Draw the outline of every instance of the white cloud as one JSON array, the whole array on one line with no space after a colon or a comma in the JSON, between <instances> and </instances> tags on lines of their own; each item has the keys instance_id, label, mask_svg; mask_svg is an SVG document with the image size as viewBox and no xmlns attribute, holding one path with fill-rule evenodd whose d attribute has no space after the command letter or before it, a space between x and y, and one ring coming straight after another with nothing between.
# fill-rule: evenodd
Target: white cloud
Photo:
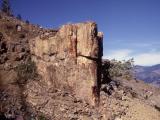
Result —
<instances>
[{"instance_id":1,"label":"white cloud","mask_svg":"<svg viewBox=\"0 0 160 120\"><path fill-rule=\"evenodd\" d=\"M146 53L144 53L134 54L134 51L127 49L121 49L119 50L111 51L105 56L103 58L111 59L122 60L127 60L131 58L134 58L135 64L136 65L141 65L148 66L156 64L160 64L160 52L155 51L151 50L150 52Z\"/></svg>"},{"instance_id":2,"label":"white cloud","mask_svg":"<svg viewBox=\"0 0 160 120\"><path fill-rule=\"evenodd\" d=\"M109 55L108 53L107 56L102 57L104 58L111 59L122 60L129 59L129 55L133 52L131 50L127 49L119 49L121 50L109 51Z\"/></svg>"},{"instance_id":3,"label":"white cloud","mask_svg":"<svg viewBox=\"0 0 160 120\"><path fill-rule=\"evenodd\" d=\"M135 63L135 64L140 65L147 65L148 66L156 64L160 64L160 52L153 52L149 53L144 53L137 55L134 57Z\"/></svg>"}]
</instances>

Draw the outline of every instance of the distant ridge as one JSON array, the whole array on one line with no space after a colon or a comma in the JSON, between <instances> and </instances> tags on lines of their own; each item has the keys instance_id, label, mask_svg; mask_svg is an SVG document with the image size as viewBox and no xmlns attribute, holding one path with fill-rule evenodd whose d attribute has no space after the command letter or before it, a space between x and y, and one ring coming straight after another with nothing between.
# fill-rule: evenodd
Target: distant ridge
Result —
<instances>
[{"instance_id":1,"label":"distant ridge","mask_svg":"<svg viewBox=\"0 0 160 120\"><path fill-rule=\"evenodd\" d=\"M135 66L134 70L135 74L135 76L136 78L144 81L144 82L152 84L156 86L160 87L160 64L156 64L158 65L148 66L137 66L139 65Z\"/></svg>"}]
</instances>

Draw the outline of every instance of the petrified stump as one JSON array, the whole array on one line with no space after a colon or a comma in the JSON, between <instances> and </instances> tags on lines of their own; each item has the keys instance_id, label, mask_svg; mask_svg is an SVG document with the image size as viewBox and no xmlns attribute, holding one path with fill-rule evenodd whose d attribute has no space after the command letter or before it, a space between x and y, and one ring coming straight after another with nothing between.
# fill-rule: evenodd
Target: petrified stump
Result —
<instances>
[{"instance_id":1,"label":"petrified stump","mask_svg":"<svg viewBox=\"0 0 160 120\"><path fill-rule=\"evenodd\" d=\"M87 101L92 104L98 103L99 97L99 93L101 77L101 68L102 46L102 33L97 33L97 25L92 22L73 24L64 25L53 35L48 34L50 33L46 33L36 38L30 42L30 47L33 61L37 64L38 71L42 78L43 83L47 85L48 87L52 87L56 89L64 89L68 88L73 90L77 97L79 97Z\"/></svg>"}]
</instances>

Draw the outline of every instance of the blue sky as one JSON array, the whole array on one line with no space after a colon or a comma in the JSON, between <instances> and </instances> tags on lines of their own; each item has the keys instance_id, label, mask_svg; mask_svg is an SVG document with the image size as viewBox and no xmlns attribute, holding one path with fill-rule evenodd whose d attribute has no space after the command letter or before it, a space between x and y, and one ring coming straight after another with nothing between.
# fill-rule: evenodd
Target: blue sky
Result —
<instances>
[{"instance_id":1,"label":"blue sky","mask_svg":"<svg viewBox=\"0 0 160 120\"><path fill-rule=\"evenodd\" d=\"M11 0L12 8L15 14L21 14L23 18L28 20L33 23L38 24L44 27L56 28L66 23L73 23L86 21L90 20L95 21L98 25L99 31L102 31L104 34L104 58L114 59L113 58L120 60L127 59L134 57L135 64L144 65L149 65L160 64L160 0Z\"/></svg>"}]
</instances>

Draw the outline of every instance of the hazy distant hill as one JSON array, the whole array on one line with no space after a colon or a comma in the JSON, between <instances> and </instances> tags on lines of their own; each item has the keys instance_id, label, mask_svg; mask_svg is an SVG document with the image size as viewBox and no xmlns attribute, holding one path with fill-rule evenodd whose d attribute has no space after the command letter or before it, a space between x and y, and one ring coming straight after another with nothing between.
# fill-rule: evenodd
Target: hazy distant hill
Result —
<instances>
[{"instance_id":1,"label":"hazy distant hill","mask_svg":"<svg viewBox=\"0 0 160 120\"><path fill-rule=\"evenodd\" d=\"M135 74L136 78L144 81L148 83L150 83L160 87L160 64L158 64L153 66L147 67L149 66L145 67L147 66L135 66Z\"/></svg>"}]
</instances>

